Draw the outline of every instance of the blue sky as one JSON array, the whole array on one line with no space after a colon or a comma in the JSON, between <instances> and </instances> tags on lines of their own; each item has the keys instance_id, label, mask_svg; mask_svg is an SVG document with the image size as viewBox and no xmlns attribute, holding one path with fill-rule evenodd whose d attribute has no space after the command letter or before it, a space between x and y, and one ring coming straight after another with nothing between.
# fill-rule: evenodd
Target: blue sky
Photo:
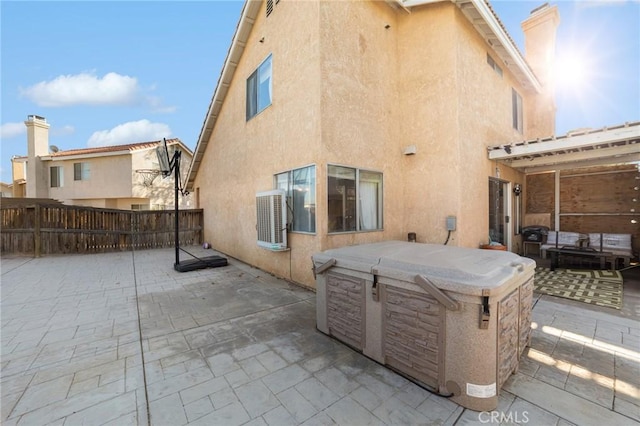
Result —
<instances>
[{"instance_id":1,"label":"blue sky","mask_svg":"<svg viewBox=\"0 0 640 426\"><path fill-rule=\"evenodd\" d=\"M0 181L11 182L10 159L13 155L26 155L26 132L23 122L29 114L45 116L50 125L50 142L63 150L67 149L138 142L177 136L193 150L243 6L243 1L105 1L39 2L2 0L0 4L1 48L0 82L1 92L0 126ZM571 1L549 2L558 6L561 19L558 35L557 58L564 61L575 56L581 78L573 77L557 89L557 133L562 134L572 129L588 127L596 128L640 120L640 1L609 0L605 1ZM523 53L524 47L520 24L540 2L493 0L492 6Z\"/></svg>"}]
</instances>

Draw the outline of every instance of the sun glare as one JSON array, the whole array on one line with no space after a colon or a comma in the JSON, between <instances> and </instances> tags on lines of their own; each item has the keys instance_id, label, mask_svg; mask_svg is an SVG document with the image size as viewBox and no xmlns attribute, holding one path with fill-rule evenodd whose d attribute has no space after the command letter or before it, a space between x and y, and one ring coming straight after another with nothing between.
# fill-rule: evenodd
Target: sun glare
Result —
<instances>
[{"instance_id":1,"label":"sun glare","mask_svg":"<svg viewBox=\"0 0 640 426\"><path fill-rule=\"evenodd\" d=\"M574 54L559 58L558 57L555 68L555 79L556 87L561 90L573 90L580 91L586 89L588 84L589 66L588 62L580 55Z\"/></svg>"}]
</instances>

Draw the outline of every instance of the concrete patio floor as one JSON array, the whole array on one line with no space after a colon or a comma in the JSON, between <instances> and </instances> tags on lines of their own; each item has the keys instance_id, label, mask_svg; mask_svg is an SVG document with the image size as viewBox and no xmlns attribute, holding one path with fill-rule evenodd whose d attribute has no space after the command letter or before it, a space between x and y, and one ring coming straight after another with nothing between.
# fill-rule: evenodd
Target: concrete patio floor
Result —
<instances>
[{"instance_id":1,"label":"concrete patio floor","mask_svg":"<svg viewBox=\"0 0 640 426\"><path fill-rule=\"evenodd\" d=\"M423 389L315 330L315 294L232 259L227 267L180 273L173 271L173 249L85 255L51 256L41 258L3 257L1 283L1 424L6 425L242 425L399 425L430 424L640 425L640 325L639 320L640 268L625 272L625 307L620 311L545 296L536 298L531 347L526 350L518 373L512 376L501 391L499 408L491 414L471 411ZM197 255L212 255L212 251L189 247Z\"/></svg>"}]
</instances>

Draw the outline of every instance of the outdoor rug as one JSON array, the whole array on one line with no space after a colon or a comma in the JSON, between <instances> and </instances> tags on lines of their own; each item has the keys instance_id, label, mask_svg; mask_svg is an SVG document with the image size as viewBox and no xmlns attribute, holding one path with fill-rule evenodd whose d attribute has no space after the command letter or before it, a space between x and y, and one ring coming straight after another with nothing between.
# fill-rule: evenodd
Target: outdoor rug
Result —
<instances>
[{"instance_id":1,"label":"outdoor rug","mask_svg":"<svg viewBox=\"0 0 640 426\"><path fill-rule=\"evenodd\" d=\"M543 267L536 267L534 284L536 292L543 294L570 299L596 305L618 309L622 307L623 279L620 272L605 270L588 270L556 269L552 271Z\"/></svg>"}]
</instances>

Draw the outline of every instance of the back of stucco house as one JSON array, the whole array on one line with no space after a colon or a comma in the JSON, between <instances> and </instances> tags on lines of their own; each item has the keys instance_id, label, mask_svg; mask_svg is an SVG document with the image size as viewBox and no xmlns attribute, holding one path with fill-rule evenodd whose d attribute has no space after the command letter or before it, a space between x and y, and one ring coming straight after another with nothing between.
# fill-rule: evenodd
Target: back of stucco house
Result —
<instances>
[{"instance_id":1,"label":"back of stucco house","mask_svg":"<svg viewBox=\"0 0 640 426\"><path fill-rule=\"evenodd\" d=\"M547 62L553 54L558 16L556 8L547 6L533 12L523 24L528 57L521 55L488 3L481 0L411 2L411 7L400 1L265 1L247 1L198 140L187 183L194 192L197 207L204 209L205 237L217 250L279 276L314 288L311 255L325 249L385 240L406 240L409 233L415 233L419 242L474 247L487 243L495 224L490 224L490 186L494 185L505 194L503 215L512 216L516 203L512 198L513 188L524 181L522 173L488 160L487 146L553 135L555 112ZM256 193L280 187L289 191L288 251L270 251L256 244ZM497 238L512 250L517 250L517 230L512 221L505 221ZM449 234L445 225L447 217L455 217L455 230Z\"/></svg>"}]
</instances>

